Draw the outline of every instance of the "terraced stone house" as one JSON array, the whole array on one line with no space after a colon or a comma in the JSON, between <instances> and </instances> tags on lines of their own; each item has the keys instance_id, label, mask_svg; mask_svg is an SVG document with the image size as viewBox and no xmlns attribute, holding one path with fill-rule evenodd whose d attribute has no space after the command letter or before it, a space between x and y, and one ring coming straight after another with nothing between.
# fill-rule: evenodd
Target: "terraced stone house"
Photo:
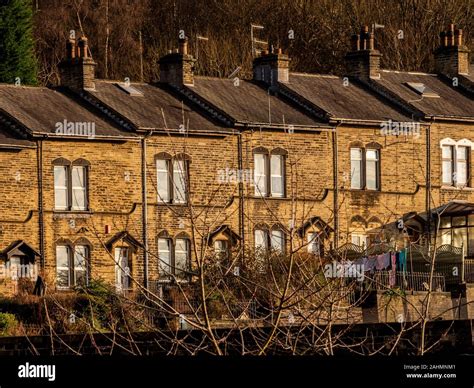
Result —
<instances>
[{"instance_id":1,"label":"terraced stone house","mask_svg":"<svg viewBox=\"0 0 474 388\"><path fill-rule=\"evenodd\" d=\"M435 54L437 74L391 71L380 68L381 52L375 48L373 34L366 28L352 38L352 49L347 55L347 73L341 76L291 73L289 57L275 48L254 59L253 80L204 77L194 74L195 59L189 54L186 40L180 40L177 51L160 58L160 82L144 83L95 79L95 65L85 37L67 42L66 55L61 64L61 87L51 88L0 85L0 204L0 253L7 269L32 265L35 273L15 272L18 276L2 278L1 292L16 293L25 282L20 278L35 279L38 273L50 290L67 290L101 277L114 285L120 291L190 280L196 255L238 253L242 258L251 259L253 250L277 250L283 252L302 245L309 254L321 257L326 251L339 252L343 247L362 250L383 242L401 247L437 238L441 245L451 246L462 261L463 271L458 283L474 281L470 258L474 256L474 197L471 160L474 131L474 73L461 31L452 26L441 34L441 43Z\"/></svg>"}]
</instances>

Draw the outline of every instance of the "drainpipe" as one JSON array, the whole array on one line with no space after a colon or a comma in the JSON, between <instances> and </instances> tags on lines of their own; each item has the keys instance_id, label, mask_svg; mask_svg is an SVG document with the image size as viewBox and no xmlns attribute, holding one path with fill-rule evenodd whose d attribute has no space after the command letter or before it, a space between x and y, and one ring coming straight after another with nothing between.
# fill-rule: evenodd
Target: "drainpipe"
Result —
<instances>
[{"instance_id":1,"label":"drainpipe","mask_svg":"<svg viewBox=\"0 0 474 388\"><path fill-rule=\"evenodd\" d=\"M431 210L431 137L430 133L431 131L431 126L436 118L432 117L432 123L427 126L426 133L426 192L426 204L425 204L427 216L428 226L428 235L431 241L431 223L432 219Z\"/></svg>"},{"instance_id":2,"label":"drainpipe","mask_svg":"<svg viewBox=\"0 0 474 388\"><path fill-rule=\"evenodd\" d=\"M337 251L339 242L339 214L338 198L339 194L338 181L338 153L337 132L337 128L342 122L338 121L334 128L332 135L333 161L333 185L334 189L333 196L333 206L334 216L333 214L334 222L334 250Z\"/></svg>"},{"instance_id":3,"label":"drainpipe","mask_svg":"<svg viewBox=\"0 0 474 388\"><path fill-rule=\"evenodd\" d=\"M43 194L43 153L42 144L43 140L39 139L37 142L37 163L38 167L37 171L38 187L38 206L39 240L40 262L41 269L44 269L45 265L45 247L44 224L44 217Z\"/></svg>"},{"instance_id":4,"label":"drainpipe","mask_svg":"<svg viewBox=\"0 0 474 388\"><path fill-rule=\"evenodd\" d=\"M141 151L142 157L141 164L142 186L142 237L144 249L144 253L143 257L144 261L144 287L148 289L148 244L147 221L148 217L147 204L147 185L146 162L146 138L151 135L152 131L151 131L143 137L142 136L141 143Z\"/></svg>"},{"instance_id":5,"label":"drainpipe","mask_svg":"<svg viewBox=\"0 0 474 388\"><path fill-rule=\"evenodd\" d=\"M243 263L245 258L245 237L244 214L244 182L240 178L239 185L239 233L241 237L241 245L240 256L241 263ZM240 129L237 136L238 158L238 167L242 177L243 165L242 134Z\"/></svg>"}]
</instances>

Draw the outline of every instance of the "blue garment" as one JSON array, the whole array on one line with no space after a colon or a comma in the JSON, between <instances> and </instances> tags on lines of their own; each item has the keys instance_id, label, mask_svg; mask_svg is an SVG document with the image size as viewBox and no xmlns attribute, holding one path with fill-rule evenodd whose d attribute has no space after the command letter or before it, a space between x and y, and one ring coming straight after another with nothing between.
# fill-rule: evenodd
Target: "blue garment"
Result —
<instances>
[{"instance_id":1,"label":"blue garment","mask_svg":"<svg viewBox=\"0 0 474 388\"><path fill-rule=\"evenodd\" d=\"M397 268L399 271L406 272L407 266L407 249L405 248L398 252L397 251L397 255L396 259L397 263Z\"/></svg>"}]
</instances>

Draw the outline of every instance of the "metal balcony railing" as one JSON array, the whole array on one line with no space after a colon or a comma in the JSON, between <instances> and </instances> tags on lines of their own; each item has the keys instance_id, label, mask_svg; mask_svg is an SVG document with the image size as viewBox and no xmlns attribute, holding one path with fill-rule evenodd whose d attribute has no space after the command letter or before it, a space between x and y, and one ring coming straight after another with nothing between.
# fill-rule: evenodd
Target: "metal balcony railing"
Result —
<instances>
[{"instance_id":1,"label":"metal balcony railing","mask_svg":"<svg viewBox=\"0 0 474 388\"><path fill-rule=\"evenodd\" d=\"M397 287L405 291L428 291L430 282L430 272L397 272L394 286L390 285L390 271L376 271L372 277L368 277L367 281L377 290L387 290L394 287ZM446 291L445 277L439 273L433 273L432 284L431 291Z\"/></svg>"}]
</instances>

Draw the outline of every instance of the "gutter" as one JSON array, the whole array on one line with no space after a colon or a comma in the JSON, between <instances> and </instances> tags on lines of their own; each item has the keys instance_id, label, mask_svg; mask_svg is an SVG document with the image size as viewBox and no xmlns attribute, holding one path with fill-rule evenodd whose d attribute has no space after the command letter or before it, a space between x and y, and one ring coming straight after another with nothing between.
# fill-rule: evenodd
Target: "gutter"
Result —
<instances>
[{"instance_id":1,"label":"gutter","mask_svg":"<svg viewBox=\"0 0 474 388\"><path fill-rule=\"evenodd\" d=\"M321 132L334 132L334 126L326 126L316 127L310 124L306 125L282 124L259 123L255 122L249 122L239 121L234 124L236 128L242 127L246 129L249 127L254 127L262 129L287 129L291 125L294 130L300 130L305 133L312 132L318 133Z\"/></svg>"}]
</instances>

